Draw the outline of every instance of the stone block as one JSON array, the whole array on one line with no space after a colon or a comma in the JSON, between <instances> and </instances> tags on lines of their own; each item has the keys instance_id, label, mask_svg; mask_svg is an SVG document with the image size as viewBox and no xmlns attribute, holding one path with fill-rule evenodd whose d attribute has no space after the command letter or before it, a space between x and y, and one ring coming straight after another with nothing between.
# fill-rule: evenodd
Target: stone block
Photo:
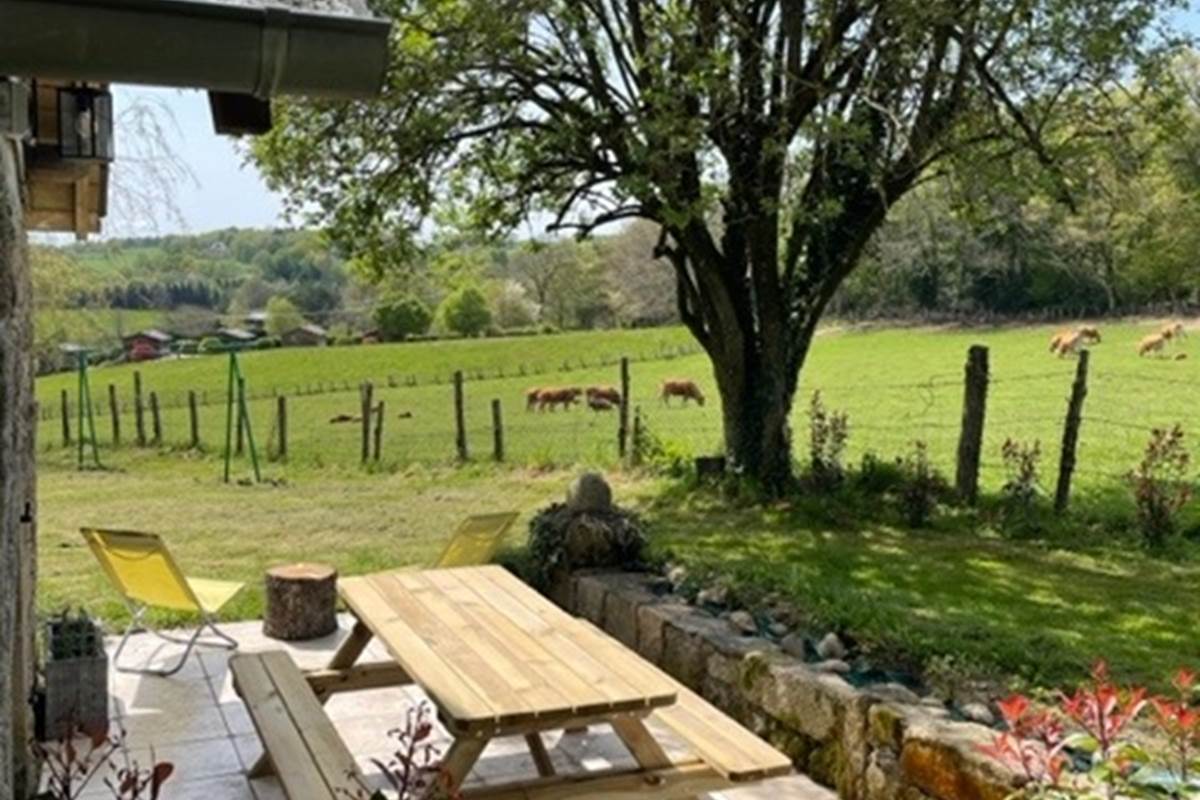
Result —
<instances>
[{"instance_id":1,"label":"stone block","mask_svg":"<svg viewBox=\"0 0 1200 800\"><path fill-rule=\"evenodd\" d=\"M928 718L919 720L910 718L904 737L900 760L904 782L938 800L1003 800L1012 794L1018 777L978 750L979 746L991 741L993 732L984 726L972 723L949 722Z\"/></svg>"},{"instance_id":2,"label":"stone block","mask_svg":"<svg viewBox=\"0 0 1200 800\"><path fill-rule=\"evenodd\" d=\"M605 600L608 593L608 587L601 575L589 574L584 574L575 576L574 605L574 611L575 615L585 618L599 626L603 626Z\"/></svg>"},{"instance_id":3,"label":"stone block","mask_svg":"<svg viewBox=\"0 0 1200 800\"><path fill-rule=\"evenodd\" d=\"M637 642L637 651L644 658L660 666L663 666L664 648L664 632L668 622L676 618L692 613L692 609L687 605L671 603L661 603L653 605L642 605L637 612L638 629Z\"/></svg>"}]
</instances>

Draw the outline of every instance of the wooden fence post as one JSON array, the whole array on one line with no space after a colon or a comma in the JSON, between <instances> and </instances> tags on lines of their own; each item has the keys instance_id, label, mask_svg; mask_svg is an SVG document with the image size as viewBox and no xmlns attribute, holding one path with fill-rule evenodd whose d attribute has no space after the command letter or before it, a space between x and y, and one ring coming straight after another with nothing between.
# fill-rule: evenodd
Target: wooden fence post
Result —
<instances>
[{"instance_id":1,"label":"wooden fence post","mask_svg":"<svg viewBox=\"0 0 1200 800\"><path fill-rule=\"evenodd\" d=\"M640 406L635 408L632 429L631 441L632 445L630 449L629 462L631 466L639 466L641 462L642 450L643 424Z\"/></svg>"},{"instance_id":2,"label":"wooden fence post","mask_svg":"<svg viewBox=\"0 0 1200 800\"><path fill-rule=\"evenodd\" d=\"M142 383L140 371L134 371L133 377L134 381L134 401L135 421L136 439L138 447L144 447L146 444L146 437L144 415L144 408L142 390Z\"/></svg>"},{"instance_id":3,"label":"wooden fence post","mask_svg":"<svg viewBox=\"0 0 1200 800\"><path fill-rule=\"evenodd\" d=\"M1071 481L1076 464L1076 453L1082 417L1082 408L1087 392L1087 378L1090 353L1085 348L1080 353L1064 426L1058 477L1054 505L1056 513L1063 513L1068 506Z\"/></svg>"},{"instance_id":4,"label":"wooden fence post","mask_svg":"<svg viewBox=\"0 0 1200 800\"><path fill-rule=\"evenodd\" d=\"M60 396L62 439L64 446L70 446L72 442L70 427L70 414L68 390L62 389ZM82 430L79 434L82 435Z\"/></svg>"},{"instance_id":5,"label":"wooden fence post","mask_svg":"<svg viewBox=\"0 0 1200 800\"><path fill-rule=\"evenodd\" d=\"M190 439L191 448L200 448L199 422L197 403L197 397L195 391L189 389L188 396Z\"/></svg>"},{"instance_id":6,"label":"wooden fence post","mask_svg":"<svg viewBox=\"0 0 1200 800\"><path fill-rule=\"evenodd\" d=\"M975 505L978 495L978 485L986 410L986 402L989 379L989 352L986 346L974 345L969 348L965 374L964 402L961 433L957 452L956 489L960 497L969 505Z\"/></svg>"},{"instance_id":7,"label":"wooden fence post","mask_svg":"<svg viewBox=\"0 0 1200 800\"><path fill-rule=\"evenodd\" d=\"M618 443L618 454L620 459L625 460L628 450L629 418L629 402L630 384L629 361L628 357L622 357L620 361L620 380L621 384L620 393Z\"/></svg>"},{"instance_id":8,"label":"wooden fence post","mask_svg":"<svg viewBox=\"0 0 1200 800\"><path fill-rule=\"evenodd\" d=\"M120 442L120 420L119 407L116 386L110 383L108 386L108 395L112 429L112 443L114 447L118 446Z\"/></svg>"},{"instance_id":9,"label":"wooden fence post","mask_svg":"<svg viewBox=\"0 0 1200 800\"><path fill-rule=\"evenodd\" d=\"M501 400L495 397L491 402L493 433L493 452L494 460L498 462L504 462L504 438Z\"/></svg>"},{"instance_id":10,"label":"wooden fence post","mask_svg":"<svg viewBox=\"0 0 1200 800\"><path fill-rule=\"evenodd\" d=\"M149 402L152 420L153 439L153 443L160 446L162 442L162 425L157 392L151 391L149 394Z\"/></svg>"},{"instance_id":11,"label":"wooden fence post","mask_svg":"<svg viewBox=\"0 0 1200 800\"><path fill-rule=\"evenodd\" d=\"M362 429L361 430L361 463L367 463L370 457L371 423L372 412L374 408L373 399L373 385L370 381L362 383L360 388Z\"/></svg>"},{"instance_id":12,"label":"wooden fence post","mask_svg":"<svg viewBox=\"0 0 1200 800\"><path fill-rule=\"evenodd\" d=\"M385 411L385 404L382 399L375 408L375 419L373 449L373 460L376 462L380 461L381 456L382 436Z\"/></svg>"},{"instance_id":13,"label":"wooden fence post","mask_svg":"<svg viewBox=\"0 0 1200 800\"><path fill-rule=\"evenodd\" d=\"M454 374L453 378L454 388L454 408L456 432L456 443L457 455L460 461L466 461L469 457L467 437L465 425L465 408L464 377L462 371L458 370Z\"/></svg>"},{"instance_id":14,"label":"wooden fence post","mask_svg":"<svg viewBox=\"0 0 1200 800\"><path fill-rule=\"evenodd\" d=\"M280 395L277 399L277 418L278 440L278 458L286 460L288 453L288 435L287 402L286 396Z\"/></svg>"}]
</instances>

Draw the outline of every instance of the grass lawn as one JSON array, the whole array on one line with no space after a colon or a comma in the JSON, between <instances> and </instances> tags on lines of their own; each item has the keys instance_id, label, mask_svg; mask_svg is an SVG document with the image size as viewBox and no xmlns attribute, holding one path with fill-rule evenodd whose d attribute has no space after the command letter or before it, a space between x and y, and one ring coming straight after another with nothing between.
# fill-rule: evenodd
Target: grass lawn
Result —
<instances>
[{"instance_id":1,"label":"grass lawn","mask_svg":"<svg viewBox=\"0 0 1200 800\"><path fill-rule=\"evenodd\" d=\"M819 626L830 626L858 640L927 665L935 658L949 658L952 670L1018 678L1035 687L1076 683L1099 657L1107 659L1118 677L1163 688L1177 665L1200 665L1200 547L1183 543L1164 556L1150 556L1131 541L1066 547L1005 539L979 530L975 518L947 516L929 530L915 531L891 523L883 513L867 519L848 507L830 514L828 504L805 503L772 509L731 507L711 496L672 490L646 499L656 551L686 565L694 575L725 581L749 601L772 592L796 604Z\"/></svg>"}]
</instances>

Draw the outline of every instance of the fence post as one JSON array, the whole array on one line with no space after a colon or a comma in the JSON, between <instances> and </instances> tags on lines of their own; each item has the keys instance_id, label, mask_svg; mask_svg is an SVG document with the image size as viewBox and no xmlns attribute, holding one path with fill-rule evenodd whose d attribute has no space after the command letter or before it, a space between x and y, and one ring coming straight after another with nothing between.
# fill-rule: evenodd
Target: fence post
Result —
<instances>
[{"instance_id":1,"label":"fence post","mask_svg":"<svg viewBox=\"0 0 1200 800\"><path fill-rule=\"evenodd\" d=\"M286 396L280 395L277 399L277 417L278 439L278 457L283 460L286 460L288 453L287 401Z\"/></svg>"},{"instance_id":2,"label":"fence post","mask_svg":"<svg viewBox=\"0 0 1200 800\"><path fill-rule=\"evenodd\" d=\"M640 406L635 408L633 421L629 462L631 466L639 466L641 462L642 448L643 426L642 415Z\"/></svg>"},{"instance_id":3,"label":"fence post","mask_svg":"<svg viewBox=\"0 0 1200 800\"><path fill-rule=\"evenodd\" d=\"M618 454L620 459L625 460L627 453L627 448L629 429L629 399L630 385L629 360L626 356L620 359L620 381L621 385L620 393L618 441Z\"/></svg>"},{"instance_id":4,"label":"fence post","mask_svg":"<svg viewBox=\"0 0 1200 800\"><path fill-rule=\"evenodd\" d=\"M986 346L974 345L969 348L965 374L964 402L961 433L957 452L956 489L961 499L970 505L975 505L978 495L978 484L983 438L989 377L989 352Z\"/></svg>"},{"instance_id":5,"label":"fence post","mask_svg":"<svg viewBox=\"0 0 1200 800\"><path fill-rule=\"evenodd\" d=\"M112 443L114 447L118 446L120 442L120 420L119 407L116 386L110 383L108 386L108 395L112 429Z\"/></svg>"},{"instance_id":6,"label":"fence post","mask_svg":"<svg viewBox=\"0 0 1200 800\"><path fill-rule=\"evenodd\" d=\"M465 420L464 378L462 371L458 370L454 374L453 378L454 386L454 407L456 431L456 442L457 454L460 461L466 461L469 456Z\"/></svg>"},{"instance_id":7,"label":"fence post","mask_svg":"<svg viewBox=\"0 0 1200 800\"><path fill-rule=\"evenodd\" d=\"M146 438L144 416L144 408L142 390L142 383L140 371L134 371L133 375L134 385L134 403L135 419L136 439L138 447L144 447L146 444Z\"/></svg>"},{"instance_id":8,"label":"fence post","mask_svg":"<svg viewBox=\"0 0 1200 800\"><path fill-rule=\"evenodd\" d=\"M375 414L375 419L373 449L373 460L376 462L380 461L381 455L381 450L383 426L385 413L385 404L382 399L376 407Z\"/></svg>"},{"instance_id":9,"label":"fence post","mask_svg":"<svg viewBox=\"0 0 1200 800\"><path fill-rule=\"evenodd\" d=\"M160 446L162 442L162 428L160 412L157 392L151 391L149 394L149 402L152 420L153 439L153 443Z\"/></svg>"},{"instance_id":10,"label":"fence post","mask_svg":"<svg viewBox=\"0 0 1200 800\"><path fill-rule=\"evenodd\" d=\"M62 436L63 446L69 447L72 443L70 428L70 415L68 391L63 389L60 395L61 418ZM80 431L81 436L83 431Z\"/></svg>"},{"instance_id":11,"label":"fence post","mask_svg":"<svg viewBox=\"0 0 1200 800\"><path fill-rule=\"evenodd\" d=\"M191 447L195 449L200 447L199 423L197 403L197 397L194 390L188 390L188 397L190 437Z\"/></svg>"},{"instance_id":12,"label":"fence post","mask_svg":"<svg viewBox=\"0 0 1200 800\"><path fill-rule=\"evenodd\" d=\"M373 385L370 381L362 383L360 389L362 430L361 441L361 462L366 464L370 457L371 419L374 406L373 401Z\"/></svg>"},{"instance_id":13,"label":"fence post","mask_svg":"<svg viewBox=\"0 0 1200 800\"><path fill-rule=\"evenodd\" d=\"M235 427L236 431L235 450L235 455L240 455L244 452L245 426L245 414L244 379L239 375L236 382L236 422Z\"/></svg>"},{"instance_id":14,"label":"fence post","mask_svg":"<svg viewBox=\"0 0 1200 800\"><path fill-rule=\"evenodd\" d=\"M1071 479L1076 465L1076 453L1082 416L1082 408L1087 392L1087 377L1090 354L1085 348L1080 353L1064 426L1060 460L1054 507L1057 514L1066 511L1069 500Z\"/></svg>"},{"instance_id":15,"label":"fence post","mask_svg":"<svg viewBox=\"0 0 1200 800\"><path fill-rule=\"evenodd\" d=\"M504 462L504 438L501 400L495 397L491 402L493 433L493 455L496 462Z\"/></svg>"}]
</instances>

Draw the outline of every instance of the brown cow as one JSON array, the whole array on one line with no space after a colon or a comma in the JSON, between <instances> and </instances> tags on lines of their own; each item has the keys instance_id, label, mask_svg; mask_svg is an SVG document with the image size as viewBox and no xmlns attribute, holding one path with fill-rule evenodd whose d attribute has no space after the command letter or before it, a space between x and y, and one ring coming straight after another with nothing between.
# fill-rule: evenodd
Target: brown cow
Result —
<instances>
[{"instance_id":1,"label":"brown cow","mask_svg":"<svg viewBox=\"0 0 1200 800\"><path fill-rule=\"evenodd\" d=\"M695 400L702 407L705 402L705 397L694 381L685 379L671 379L663 382L661 389L661 400L667 406L671 397L681 397L685 406L689 399Z\"/></svg>"},{"instance_id":2,"label":"brown cow","mask_svg":"<svg viewBox=\"0 0 1200 800\"><path fill-rule=\"evenodd\" d=\"M611 386L591 386L586 389L586 396L589 401L594 398L598 398L606 401L612 405L619 405L621 402L621 394L619 390Z\"/></svg>"},{"instance_id":3,"label":"brown cow","mask_svg":"<svg viewBox=\"0 0 1200 800\"><path fill-rule=\"evenodd\" d=\"M538 407L540 399L540 394L543 390L542 387L535 387L527 390L526 397L527 401L526 410L531 411L536 407Z\"/></svg>"},{"instance_id":4,"label":"brown cow","mask_svg":"<svg viewBox=\"0 0 1200 800\"><path fill-rule=\"evenodd\" d=\"M1062 343L1072 336L1074 332L1068 329L1063 329L1056 332L1051 338L1049 351L1053 354L1058 354Z\"/></svg>"},{"instance_id":5,"label":"brown cow","mask_svg":"<svg viewBox=\"0 0 1200 800\"><path fill-rule=\"evenodd\" d=\"M1161 354L1169 340L1160 333L1156 333L1148 335L1141 339L1137 346L1137 351L1140 356L1145 356L1151 353L1157 353Z\"/></svg>"},{"instance_id":6,"label":"brown cow","mask_svg":"<svg viewBox=\"0 0 1200 800\"><path fill-rule=\"evenodd\" d=\"M1166 341L1177 340L1186 337L1185 329L1182 323L1177 321L1164 324L1157 333Z\"/></svg>"},{"instance_id":7,"label":"brown cow","mask_svg":"<svg viewBox=\"0 0 1200 800\"><path fill-rule=\"evenodd\" d=\"M1065 329L1059 331L1051 338L1050 352L1055 353L1062 357L1075 354L1083 347L1090 344L1097 344L1101 342L1101 333L1097 327L1089 325L1083 325L1073 330Z\"/></svg>"},{"instance_id":8,"label":"brown cow","mask_svg":"<svg viewBox=\"0 0 1200 800\"><path fill-rule=\"evenodd\" d=\"M553 412L559 404L567 411L576 402L583 393L582 389L574 387L566 388L549 388L540 390L538 398L539 404L539 411L544 411L547 407Z\"/></svg>"}]
</instances>

